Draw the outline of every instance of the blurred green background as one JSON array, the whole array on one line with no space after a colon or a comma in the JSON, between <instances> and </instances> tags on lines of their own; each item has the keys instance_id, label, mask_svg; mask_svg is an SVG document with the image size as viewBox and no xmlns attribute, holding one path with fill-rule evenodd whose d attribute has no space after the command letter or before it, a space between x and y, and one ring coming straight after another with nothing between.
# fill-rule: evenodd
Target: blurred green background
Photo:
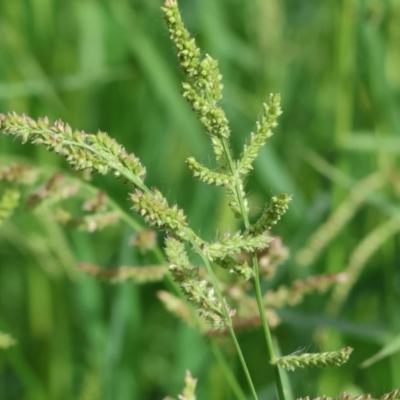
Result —
<instances>
[{"instance_id":1,"label":"blurred green background","mask_svg":"<svg viewBox=\"0 0 400 400\"><path fill-rule=\"evenodd\" d=\"M203 50L219 60L224 84L223 106L231 120L233 149L238 153L270 92L281 92L283 112L278 129L261 152L248 185L249 196L257 211L269 197L283 190L293 195L291 210L275 229L293 255L280 269L273 286L321 272L339 272L352 265L358 266L358 277L343 306L335 313L326 313L329 296L309 298L303 305L281 312L282 323L275 332L284 355L305 347L306 351L332 350L347 344L356 349L345 367L289 373L295 396L338 395L341 391L379 395L400 385L400 345L389 356L367 368L358 365L400 336L400 172L400 0L179 0L184 20ZM0 400L68 400L156 400L179 392L187 368L198 378L198 399L222 400L234 397L210 348L212 342L167 313L155 296L164 283L139 287L132 284L109 286L82 274L74 267L78 261L92 262L105 267L151 263L128 245L132 231L123 224L92 235L63 229L52 220L21 209L0 230L0 331L12 333L19 345L0 351ZM184 208L193 227L205 238L235 227L235 220L226 210L222 191L193 181L183 161L189 154L211 164L209 140L180 94L181 74L161 16L160 0L0 0L0 112L12 111L68 121L72 126L90 132L104 130L141 158L148 171L147 182ZM238 336L262 400L275 398L261 330L257 329ZM23 161L49 169L66 168L63 160L41 148L25 145L6 137L0 138L0 162ZM127 211L130 207L126 188L110 176L93 180ZM246 391L247 386L229 340L221 342L224 354ZM302 251L315 233L320 241L329 238L320 253ZM323 225L336 212L332 223ZM314 254L306 263L304 254Z\"/></svg>"}]
</instances>

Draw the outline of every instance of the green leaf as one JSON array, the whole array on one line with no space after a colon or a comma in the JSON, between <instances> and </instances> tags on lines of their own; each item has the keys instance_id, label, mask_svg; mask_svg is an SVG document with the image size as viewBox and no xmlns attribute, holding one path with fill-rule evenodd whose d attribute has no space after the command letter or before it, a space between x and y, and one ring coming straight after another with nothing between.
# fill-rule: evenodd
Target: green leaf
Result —
<instances>
[{"instance_id":1,"label":"green leaf","mask_svg":"<svg viewBox=\"0 0 400 400\"><path fill-rule=\"evenodd\" d=\"M366 368L372 365L378 361L390 356L400 351L400 335L396 337L386 345L377 353L373 356L366 360L362 363L360 365L361 368Z\"/></svg>"}]
</instances>

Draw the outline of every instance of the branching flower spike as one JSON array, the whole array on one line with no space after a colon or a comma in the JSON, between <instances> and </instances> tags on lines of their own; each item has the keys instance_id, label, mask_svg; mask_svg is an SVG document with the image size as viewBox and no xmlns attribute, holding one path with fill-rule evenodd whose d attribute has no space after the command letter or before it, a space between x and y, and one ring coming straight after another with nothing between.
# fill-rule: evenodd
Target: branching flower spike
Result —
<instances>
[{"instance_id":1,"label":"branching flower spike","mask_svg":"<svg viewBox=\"0 0 400 400\"><path fill-rule=\"evenodd\" d=\"M145 169L137 158L132 154L128 154L125 149L105 133L100 131L95 135L86 133L82 131L72 130L70 126L59 120L52 125L49 122L47 118L40 119L36 121L24 115L13 114L0 114L0 132L21 138L23 143L29 140L33 143L45 145L47 149L63 155L71 166L78 170L82 170L86 169L104 174L113 169L116 174L125 176L140 187L142 185L145 174Z\"/></svg>"},{"instance_id":2,"label":"branching flower spike","mask_svg":"<svg viewBox=\"0 0 400 400\"><path fill-rule=\"evenodd\" d=\"M304 296L312 293L316 291L320 293L324 293L331 287L337 284L339 286L347 281L347 275L343 273L338 274L330 273L312 276L311 276L303 280L295 280L289 288L283 285L282 285L276 290L268 290L263 297L263 302L266 307L276 307L280 308L286 305L293 306L300 303L303 300Z\"/></svg>"},{"instance_id":3,"label":"branching flower spike","mask_svg":"<svg viewBox=\"0 0 400 400\"><path fill-rule=\"evenodd\" d=\"M80 263L80 269L90 275L111 283L129 281L140 283L170 279L169 285L176 290L175 294L160 292L159 296L168 309L207 335L222 335L229 332L253 399L259 398L236 335L238 330L262 325L268 359L271 363L279 400L288 400L281 369L292 370L296 368L340 366L347 361L352 351L350 347L334 352L294 354L277 359L270 329L279 323L279 317L274 308L298 304L306 294L323 291L345 279L345 274L326 274L295 281L292 285L263 293L261 279L271 279L277 265L287 258L288 252L279 238L270 237L269 231L282 217L288 209L291 198L286 192L272 197L255 223L251 224L249 217L249 204L246 197L245 180L252 169L253 162L276 126L280 113L280 95L271 95L240 156L236 158L231 149L229 124L225 113L220 105L223 87L217 61L200 50L184 26L176 0L166 0L162 10L170 36L176 47L183 78L183 94L196 114L210 138L216 161L215 171L206 167L191 156L185 162L195 178L207 184L222 187L226 193L230 210L239 218L243 229L233 233L223 233L213 242L206 242L191 229L184 211L176 205L171 205L158 189L149 189L144 180L146 171L137 157L103 132L92 134L73 129L67 124L59 120L52 124L45 118L37 120L13 113L0 115L0 132L39 145L44 145L48 150L62 155L75 170L104 174L110 171L131 185L132 209L149 224L166 232L165 249L167 268L160 252L156 251L149 260L159 258L156 265L144 267L121 267L110 270L104 270L93 264ZM140 225L116 205L110 211L111 199L107 200L103 193L99 193L95 198L85 202L80 213L71 212L62 205L57 206L56 218L65 224L92 232L121 220L128 222L135 231L140 231ZM25 195L26 185L31 185L37 176L25 168L15 166L0 169L0 180L6 186L0 190L0 225L19 204L20 194ZM30 194L26 202L29 208L44 209L74 195L80 189L65 184L64 176L56 174ZM157 246L157 237L153 231L143 231L135 237L134 244L143 255ZM185 388L179 400L195 400L196 380L187 372ZM228 378L239 399L247 398L238 385L234 386L234 374L229 374ZM0 347L8 347L15 343L12 338L0 332ZM344 394L334 400L373 400L369 395L354 397ZM399 390L380 397L380 400L399 400ZM241 277L231 276L215 274L219 267ZM192 265L191 259L199 261L199 266ZM234 304L238 311L235 317L236 310L230 307L228 302Z\"/></svg>"},{"instance_id":4,"label":"branching flower spike","mask_svg":"<svg viewBox=\"0 0 400 400\"><path fill-rule=\"evenodd\" d=\"M216 104L222 97L222 87L221 80L222 76L218 69L218 63L207 54L202 59L200 50L196 45L195 40L191 38L182 21L176 0L167 0L162 8L172 41L175 43L180 63L180 67L185 76L186 80L183 84L183 95L188 101L206 130L211 136L215 156L223 172L229 170L228 160L226 158L223 140L229 138L230 132L226 116L222 108Z\"/></svg>"},{"instance_id":5,"label":"branching flower spike","mask_svg":"<svg viewBox=\"0 0 400 400\"><path fill-rule=\"evenodd\" d=\"M263 114L260 121L256 123L255 131L251 134L250 139L248 144L244 146L240 161L238 163L238 171L241 176L245 176L252 169L252 163L257 156L261 147L263 146L268 138L272 136L272 129L277 126L277 119L282 113L280 106L280 94L270 94L270 105L264 104Z\"/></svg>"},{"instance_id":6,"label":"branching flower spike","mask_svg":"<svg viewBox=\"0 0 400 400\"><path fill-rule=\"evenodd\" d=\"M185 75L187 80L183 85L183 95L189 102L208 132L213 136L228 138L230 134L228 126L228 122L224 112L220 107L216 106L216 102L222 98L222 85L220 81L222 77L218 69L218 62L206 54L202 60L200 54L200 49L195 45L195 40L191 38L182 21L177 4L176 0L167 0L163 8L164 15L169 31L172 40L176 46L181 68Z\"/></svg>"},{"instance_id":7,"label":"branching flower spike","mask_svg":"<svg viewBox=\"0 0 400 400\"><path fill-rule=\"evenodd\" d=\"M227 257L219 260L216 260L216 264L234 274L242 276L247 280L248 280L254 277L254 270L250 267L246 261L240 262L239 262L235 259L231 257Z\"/></svg>"}]
</instances>

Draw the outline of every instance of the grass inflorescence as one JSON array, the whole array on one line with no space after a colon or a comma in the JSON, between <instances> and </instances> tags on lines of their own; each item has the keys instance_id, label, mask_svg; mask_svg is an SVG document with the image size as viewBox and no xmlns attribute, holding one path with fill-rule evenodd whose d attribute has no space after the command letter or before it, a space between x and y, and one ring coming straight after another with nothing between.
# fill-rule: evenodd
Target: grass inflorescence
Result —
<instances>
[{"instance_id":1,"label":"grass inflorescence","mask_svg":"<svg viewBox=\"0 0 400 400\"><path fill-rule=\"evenodd\" d=\"M255 161L278 125L278 118L282 114L280 94L271 94L262 108L261 115L237 157L233 150L232 131L227 114L221 106L223 95L222 75L216 60L202 52L185 26L175 0L167 0L162 9L170 37L175 46L183 76L182 94L191 107L211 142L216 168L208 167L191 155L185 163L195 179L224 191L229 209L242 227L232 232L216 233L213 240L203 238L193 227L184 209L168 199L162 190L149 186L146 180L146 170L141 160L104 132L93 134L71 128L69 124L59 120L52 124L47 117L35 120L23 114L12 113L0 114L0 132L40 146L63 156L76 171L105 174L111 172L126 183L130 190L131 209L149 225L165 234L164 241L165 257L161 255L153 237L148 247L144 244L144 252L151 251L160 265L120 267L105 271L92 263L80 263L80 269L95 278L113 283L131 280L139 284L166 279L172 293L160 292L159 296L168 309L209 337L230 335L247 382L247 389L254 400L261 398L249 369L243 349L237 338L239 331L261 326L266 344L267 357L279 400L289 400L291 389L282 369L293 370L297 368L342 366L349 358L352 349L348 347L337 351L278 356L279 350L270 330L280 324L279 308L296 305L313 292L323 292L336 284L338 294L342 284L348 280L348 275L337 271L296 280L291 286L265 291L261 281L273 279L278 266L289 256L279 237L270 232L288 211L292 196L285 192L270 197L263 210L256 217L246 184L255 167ZM81 207L88 213L78 216L62 208L55 208L53 217L66 226L92 232L113 225L122 219L133 227L138 228L137 223L111 201L107 202L101 193ZM355 187L348 205L316 233L316 237L325 236L323 241L311 240L309 247L300 252L298 258L305 265L309 264L352 216L373 189L382 185L381 179L375 179L360 195L359 188ZM10 218L17 208L26 190L23 186L35 183L22 165L15 165L0 170L0 178L7 186L0 197L0 224ZM78 188L63 186L61 175L55 174L29 194L25 204L30 208L42 203L55 205L76 195ZM185 387L179 399L195 399L196 380L187 372ZM221 367L237 398L244 400L243 390L228 368ZM221 366L227 366L224 357L214 348L215 356ZM381 397L387 399L399 398L395 391ZM343 393L340 398L371 398L366 395L354 397ZM353 284L356 267L349 267ZM391 223L390 233L398 231ZM336 222L334 233L328 228ZM342 302L345 295L335 302Z\"/></svg>"}]
</instances>

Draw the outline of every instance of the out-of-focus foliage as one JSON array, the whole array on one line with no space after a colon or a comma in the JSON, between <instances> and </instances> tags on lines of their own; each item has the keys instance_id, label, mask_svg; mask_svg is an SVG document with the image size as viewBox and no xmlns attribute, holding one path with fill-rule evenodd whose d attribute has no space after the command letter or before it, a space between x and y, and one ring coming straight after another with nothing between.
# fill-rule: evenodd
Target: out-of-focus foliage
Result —
<instances>
[{"instance_id":1,"label":"out-of-focus foliage","mask_svg":"<svg viewBox=\"0 0 400 400\"><path fill-rule=\"evenodd\" d=\"M278 270L272 287L318 273L351 271L350 284L321 299L315 296L293 309L278 311L281 324L275 332L283 354L293 353L313 337L316 349L325 352L345 344L355 349L346 366L320 371L291 373L294 395L337 395L341 392L382 394L400 386L400 353L394 352L364 370L356 367L397 337L400 330L400 167L400 3L396 0L347 0L326 2L283 0L180 0L184 20L200 46L218 60L224 77L224 107L230 119L235 152L240 150L270 92L281 92L283 113L277 132L261 152L249 183L252 201L261 211L266 199L283 191L293 195L291 209L273 233L279 234L292 255ZM133 231L122 223L92 234L63 228L42 209L30 212L21 204L0 228L0 330L16 340L16 345L0 352L0 398L7 400L56 400L79 399L153 400L180 393L186 368L197 378L197 398L218 400L234 398L212 351L213 341L166 313L155 293L168 288L162 282L141 286L129 282L111 286L84 275L76 266L84 262L111 268L121 265L153 265L158 260L131 246ZM184 162L189 154L206 163L211 150L205 133L179 92L181 75L160 13L161 0L71 0L0 0L0 112L14 111L36 117L62 118L74 127L90 132L105 130L141 159L148 169L148 180L184 209L193 227L205 238L236 226L221 191L193 180ZM259 329L239 335L261 399L274 397L270 365L266 363L263 336ZM38 147L24 146L5 137L0 138L0 164L22 161L50 171L66 167L62 159ZM92 181L129 212L127 188L114 179L97 177ZM218 338L231 367L245 383L229 340ZM0 182L1 197L8 188Z\"/></svg>"}]
</instances>

